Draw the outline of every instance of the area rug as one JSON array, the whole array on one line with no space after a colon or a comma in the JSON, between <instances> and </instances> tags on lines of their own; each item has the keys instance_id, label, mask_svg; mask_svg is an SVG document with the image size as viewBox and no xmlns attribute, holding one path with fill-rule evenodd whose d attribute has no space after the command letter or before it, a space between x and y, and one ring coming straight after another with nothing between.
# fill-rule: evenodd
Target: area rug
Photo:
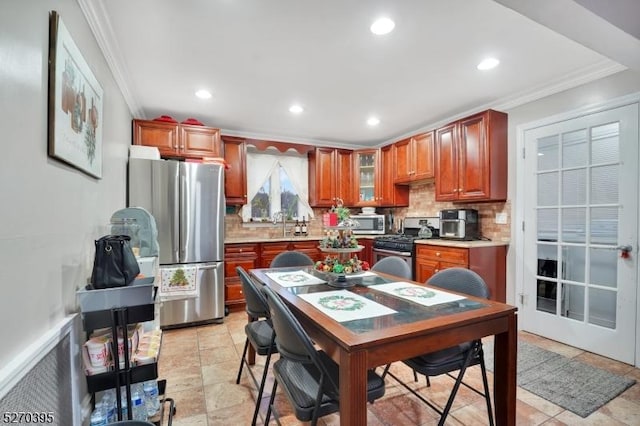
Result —
<instances>
[{"instance_id":1,"label":"area rug","mask_svg":"<svg viewBox=\"0 0 640 426\"><path fill-rule=\"evenodd\" d=\"M517 382L518 386L582 417L586 417L617 396L635 383L633 379L611 373L519 340L518 345L517 370ZM487 368L493 372L493 342L484 344L485 360Z\"/></svg>"}]
</instances>

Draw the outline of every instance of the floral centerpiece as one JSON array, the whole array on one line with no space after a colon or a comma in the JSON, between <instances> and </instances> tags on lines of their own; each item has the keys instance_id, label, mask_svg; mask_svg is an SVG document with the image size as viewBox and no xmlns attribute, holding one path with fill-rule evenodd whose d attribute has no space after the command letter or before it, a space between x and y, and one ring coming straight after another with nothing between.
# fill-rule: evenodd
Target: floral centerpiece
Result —
<instances>
[{"instance_id":1,"label":"floral centerpiece","mask_svg":"<svg viewBox=\"0 0 640 426\"><path fill-rule=\"evenodd\" d=\"M322 261L317 261L315 264L315 269L322 272L328 272L340 274L347 274L356 273L368 270L370 267L367 261L361 261L355 256L347 260L341 260L337 257L328 256Z\"/></svg>"}]
</instances>

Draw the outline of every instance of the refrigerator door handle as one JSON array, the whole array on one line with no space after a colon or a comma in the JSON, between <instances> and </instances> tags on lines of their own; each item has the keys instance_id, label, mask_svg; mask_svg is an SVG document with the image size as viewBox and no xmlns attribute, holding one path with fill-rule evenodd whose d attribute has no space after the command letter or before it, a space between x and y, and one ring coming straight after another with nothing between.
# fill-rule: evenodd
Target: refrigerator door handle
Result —
<instances>
[{"instance_id":1,"label":"refrigerator door handle","mask_svg":"<svg viewBox=\"0 0 640 426\"><path fill-rule=\"evenodd\" d=\"M218 262L216 263L206 264L202 264L198 265L198 269L216 269L222 267L222 262Z\"/></svg>"},{"instance_id":2,"label":"refrigerator door handle","mask_svg":"<svg viewBox=\"0 0 640 426\"><path fill-rule=\"evenodd\" d=\"M185 260L187 248L187 243L186 239L188 234L188 220L190 214L189 209L188 197L189 195L187 185L186 173L188 172L184 164L180 163L179 184L180 193L179 198L179 204L177 203L180 207L180 215L178 218L180 233L178 248L180 252L178 259L183 263Z\"/></svg>"}]
</instances>

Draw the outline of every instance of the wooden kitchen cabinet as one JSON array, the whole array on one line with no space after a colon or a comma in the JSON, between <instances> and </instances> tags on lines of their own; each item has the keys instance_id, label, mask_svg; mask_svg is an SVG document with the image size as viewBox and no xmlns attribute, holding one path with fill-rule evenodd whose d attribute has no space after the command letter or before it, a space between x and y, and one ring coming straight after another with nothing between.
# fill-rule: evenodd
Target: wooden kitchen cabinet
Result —
<instances>
[{"instance_id":1,"label":"wooden kitchen cabinet","mask_svg":"<svg viewBox=\"0 0 640 426\"><path fill-rule=\"evenodd\" d=\"M409 187L405 185L395 185L396 165L396 148L394 143L380 148L379 153L379 165L378 182L379 196L378 205L382 207L401 207L409 205Z\"/></svg>"},{"instance_id":2,"label":"wooden kitchen cabinet","mask_svg":"<svg viewBox=\"0 0 640 426\"><path fill-rule=\"evenodd\" d=\"M470 202L487 201L505 201L507 196L507 114L491 110L483 112L455 122L436 130L435 135L435 201L466 201Z\"/></svg>"},{"instance_id":3,"label":"wooden kitchen cabinet","mask_svg":"<svg viewBox=\"0 0 640 426\"><path fill-rule=\"evenodd\" d=\"M289 246L288 250L297 251L307 254L314 262L319 260L323 260L324 256L318 247L319 245L319 241L292 241Z\"/></svg>"},{"instance_id":4,"label":"wooden kitchen cabinet","mask_svg":"<svg viewBox=\"0 0 640 426\"><path fill-rule=\"evenodd\" d=\"M241 138L223 135L222 139L224 150L224 159L229 167L225 172L225 196L227 205L243 205L247 203L246 159L246 143L244 138Z\"/></svg>"},{"instance_id":5,"label":"wooden kitchen cabinet","mask_svg":"<svg viewBox=\"0 0 640 426\"><path fill-rule=\"evenodd\" d=\"M231 311L239 311L244 309L245 304L245 300L240 279L236 271L236 267L240 266L247 270L258 267L259 254L260 252L258 243L245 243L241 244L225 244L225 253L224 257L225 275L224 281L225 285L225 306Z\"/></svg>"},{"instance_id":6,"label":"wooden kitchen cabinet","mask_svg":"<svg viewBox=\"0 0 640 426\"><path fill-rule=\"evenodd\" d=\"M481 276L488 286L490 293L490 299L505 303L506 299L506 246L492 246L465 248L437 245L417 244L415 257L416 263L415 269L416 281L425 282L433 275L441 270L453 267L461 267L473 270Z\"/></svg>"},{"instance_id":7,"label":"wooden kitchen cabinet","mask_svg":"<svg viewBox=\"0 0 640 426\"><path fill-rule=\"evenodd\" d=\"M354 175L355 193L357 198L355 202L355 206L377 206L380 197L379 192L379 178L378 149L372 149L368 150L354 151L354 157L355 171Z\"/></svg>"},{"instance_id":8,"label":"wooden kitchen cabinet","mask_svg":"<svg viewBox=\"0 0 640 426\"><path fill-rule=\"evenodd\" d=\"M435 174L434 167L434 147L433 132L427 132L403 140L395 143L396 157L396 172L394 182L397 184L405 184L434 178Z\"/></svg>"},{"instance_id":9,"label":"wooden kitchen cabinet","mask_svg":"<svg viewBox=\"0 0 640 426\"><path fill-rule=\"evenodd\" d=\"M373 244L374 240L371 238L363 238L359 237L361 238L357 238L358 244L364 247L360 253L357 253L358 257L360 260L368 262L371 267L373 264Z\"/></svg>"},{"instance_id":10,"label":"wooden kitchen cabinet","mask_svg":"<svg viewBox=\"0 0 640 426\"><path fill-rule=\"evenodd\" d=\"M219 129L203 126L181 124L160 121L133 119L133 144L158 147L161 157L186 158L220 157L222 153Z\"/></svg>"},{"instance_id":11,"label":"wooden kitchen cabinet","mask_svg":"<svg viewBox=\"0 0 640 426\"><path fill-rule=\"evenodd\" d=\"M261 243L260 267L264 268L268 268L275 257L280 253L288 250L290 245L288 241L283 242Z\"/></svg>"},{"instance_id":12,"label":"wooden kitchen cabinet","mask_svg":"<svg viewBox=\"0 0 640 426\"><path fill-rule=\"evenodd\" d=\"M338 198L342 200L345 206L350 206L354 204L353 187L353 151L344 149L324 148L317 148L309 153L309 202L312 207L330 207L336 204Z\"/></svg>"}]
</instances>

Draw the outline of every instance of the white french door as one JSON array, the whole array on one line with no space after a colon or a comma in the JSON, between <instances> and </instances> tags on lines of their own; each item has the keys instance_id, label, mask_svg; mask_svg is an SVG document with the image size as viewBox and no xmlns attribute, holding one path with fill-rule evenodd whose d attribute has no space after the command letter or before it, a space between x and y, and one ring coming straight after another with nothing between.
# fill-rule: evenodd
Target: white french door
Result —
<instances>
[{"instance_id":1,"label":"white french door","mask_svg":"<svg viewBox=\"0 0 640 426\"><path fill-rule=\"evenodd\" d=\"M520 322L522 329L599 354L631 364L635 362L636 336L638 253L638 105L634 103L526 130L524 134L524 193L517 195L524 198L523 215L522 293Z\"/></svg>"}]
</instances>

